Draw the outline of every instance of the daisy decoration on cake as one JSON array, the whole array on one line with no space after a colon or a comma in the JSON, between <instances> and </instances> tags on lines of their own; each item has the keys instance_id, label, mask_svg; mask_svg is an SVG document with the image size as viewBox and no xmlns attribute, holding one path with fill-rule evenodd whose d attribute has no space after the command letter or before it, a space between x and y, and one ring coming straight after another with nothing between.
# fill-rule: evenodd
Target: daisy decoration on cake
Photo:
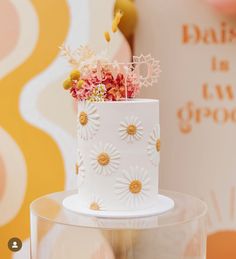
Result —
<instances>
[{"instance_id":1,"label":"daisy decoration on cake","mask_svg":"<svg viewBox=\"0 0 236 259\"><path fill-rule=\"evenodd\" d=\"M97 174L105 175L110 175L116 171L118 169L120 161L120 154L118 151L112 144L108 143L104 144L100 143L96 146L95 146L91 153L91 163L92 167Z\"/></svg>"},{"instance_id":2,"label":"daisy decoration on cake","mask_svg":"<svg viewBox=\"0 0 236 259\"><path fill-rule=\"evenodd\" d=\"M129 206L137 208L140 206L138 205L144 205L146 200L150 195L150 179L148 175L148 174L144 168L140 168L137 166L133 167L130 167L129 170L123 170L123 172L121 176L117 178L115 189L116 194L120 197L119 198Z\"/></svg>"},{"instance_id":3,"label":"daisy decoration on cake","mask_svg":"<svg viewBox=\"0 0 236 259\"><path fill-rule=\"evenodd\" d=\"M78 185L79 187L83 184L85 176L85 171L84 160L80 151L78 149L77 154L76 170L77 178Z\"/></svg>"},{"instance_id":4,"label":"daisy decoration on cake","mask_svg":"<svg viewBox=\"0 0 236 259\"><path fill-rule=\"evenodd\" d=\"M161 146L160 137L160 128L159 124L157 125L156 125L150 135L148 140L147 153L149 157L150 160L154 166L157 166L159 164L160 158L160 150Z\"/></svg>"},{"instance_id":5,"label":"daisy decoration on cake","mask_svg":"<svg viewBox=\"0 0 236 259\"><path fill-rule=\"evenodd\" d=\"M92 210L98 211L103 210L104 210L104 204L102 200L103 199L101 199L98 197L94 195L93 196L89 204L89 209Z\"/></svg>"},{"instance_id":6,"label":"daisy decoration on cake","mask_svg":"<svg viewBox=\"0 0 236 259\"><path fill-rule=\"evenodd\" d=\"M79 137L83 139L84 140L92 139L96 132L98 131L100 123L99 122L99 115L98 115L96 107L90 102L84 102L86 101L82 102L79 102L78 107L78 133Z\"/></svg>"},{"instance_id":7,"label":"daisy decoration on cake","mask_svg":"<svg viewBox=\"0 0 236 259\"><path fill-rule=\"evenodd\" d=\"M131 117L126 117L120 124L119 130L119 134L122 140L124 140L129 143L132 143L141 139L143 135L143 127L141 122L138 118L134 116L129 116Z\"/></svg>"}]
</instances>

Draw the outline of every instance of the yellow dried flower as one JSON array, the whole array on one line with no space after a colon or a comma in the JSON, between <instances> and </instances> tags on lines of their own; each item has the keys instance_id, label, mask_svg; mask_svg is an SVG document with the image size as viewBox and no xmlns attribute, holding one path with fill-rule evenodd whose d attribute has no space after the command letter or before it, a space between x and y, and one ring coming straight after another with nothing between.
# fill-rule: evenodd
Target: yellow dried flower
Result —
<instances>
[{"instance_id":1,"label":"yellow dried flower","mask_svg":"<svg viewBox=\"0 0 236 259\"><path fill-rule=\"evenodd\" d=\"M111 38L109 32L107 30L104 34L104 36L107 42L110 42Z\"/></svg>"},{"instance_id":2,"label":"yellow dried flower","mask_svg":"<svg viewBox=\"0 0 236 259\"><path fill-rule=\"evenodd\" d=\"M84 83L84 80L80 79L77 85L77 88L80 89Z\"/></svg>"},{"instance_id":3,"label":"yellow dried flower","mask_svg":"<svg viewBox=\"0 0 236 259\"><path fill-rule=\"evenodd\" d=\"M113 33L117 32L118 28L118 25L116 21L114 20L113 19L112 26L112 31Z\"/></svg>"},{"instance_id":4,"label":"yellow dried flower","mask_svg":"<svg viewBox=\"0 0 236 259\"><path fill-rule=\"evenodd\" d=\"M72 83L70 78L66 79L63 83L63 86L65 90L69 90L72 86Z\"/></svg>"},{"instance_id":5,"label":"yellow dried flower","mask_svg":"<svg viewBox=\"0 0 236 259\"><path fill-rule=\"evenodd\" d=\"M80 71L76 70L73 70L70 74L71 81L72 80L79 80L80 76Z\"/></svg>"},{"instance_id":6,"label":"yellow dried flower","mask_svg":"<svg viewBox=\"0 0 236 259\"><path fill-rule=\"evenodd\" d=\"M123 12L120 10L118 10L115 15L114 21L116 22L117 26L119 25L120 21L123 16Z\"/></svg>"},{"instance_id":7,"label":"yellow dried flower","mask_svg":"<svg viewBox=\"0 0 236 259\"><path fill-rule=\"evenodd\" d=\"M122 16L123 16L123 12L120 10L119 9L116 13L112 23L112 31L113 33L117 32L119 23L120 23Z\"/></svg>"}]
</instances>

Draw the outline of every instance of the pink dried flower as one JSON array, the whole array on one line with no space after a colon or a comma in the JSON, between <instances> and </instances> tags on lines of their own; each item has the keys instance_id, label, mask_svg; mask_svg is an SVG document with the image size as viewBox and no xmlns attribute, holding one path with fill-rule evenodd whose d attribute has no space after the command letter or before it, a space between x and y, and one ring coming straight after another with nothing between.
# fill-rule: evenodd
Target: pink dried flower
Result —
<instances>
[{"instance_id":1,"label":"pink dried flower","mask_svg":"<svg viewBox=\"0 0 236 259\"><path fill-rule=\"evenodd\" d=\"M137 81L134 75L128 75L126 79L122 73L118 73L115 78L113 77L109 71L108 72L104 72L104 77L102 81L102 83L106 85L108 98L110 100L116 101L121 99L126 98L126 94L128 98L133 98L139 93L140 89L140 85ZM127 89L127 94L126 92Z\"/></svg>"},{"instance_id":2,"label":"pink dried flower","mask_svg":"<svg viewBox=\"0 0 236 259\"><path fill-rule=\"evenodd\" d=\"M118 101L122 99L126 98L126 93L128 98L134 98L140 90L140 85L137 81L134 74L128 75L126 79L122 73L119 73L115 76L112 75L111 71L107 70L108 69L103 69L101 75L101 79L98 78L96 71L93 71L84 78L82 78L84 82L81 88L78 89L77 82L74 82L72 87L70 90L72 96L76 99L81 101L84 100L88 100L93 94L96 89L100 84L104 84L106 88L105 98L103 99L110 101ZM125 91L127 87L127 92Z\"/></svg>"}]
</instances>

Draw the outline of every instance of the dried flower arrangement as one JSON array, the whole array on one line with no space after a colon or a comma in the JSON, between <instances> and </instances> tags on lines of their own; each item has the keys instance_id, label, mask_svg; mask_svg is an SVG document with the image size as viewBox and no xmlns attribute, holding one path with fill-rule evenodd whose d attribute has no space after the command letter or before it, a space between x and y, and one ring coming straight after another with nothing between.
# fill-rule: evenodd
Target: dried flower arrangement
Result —
<instances>
[{"instance_id":1,"label":"dried flower arrangement","mask_svg":"<svg viewBox=\"0 0 236 259\"><path fill-rule=\"evenodd\" d=\"M140 91L141 87L151 85L155 82L157 82L160 72L160 66L158 61L153 59L150 55L146 56L142 55L138 57L136 56L133 57L133 62L125 63L111 62L107 50L97 54L87 46L83 46L73 51L69 48L65 46L61 46L61 54L66 57L69 63L73 68L73 70L63 84L64 89L69 90L72 97L79 101L85 101L85 100L93 102L110 101L118 101L130 98L134 98ZM112 33L116 33L118 30L118 26L123 15L121 11L118 11L112 23ZM111 40L110 32L106 31L104 37L108 44ZM141 66L145 67L147 72L144 76L141 70Z\"/></svg>"}]
</instances>

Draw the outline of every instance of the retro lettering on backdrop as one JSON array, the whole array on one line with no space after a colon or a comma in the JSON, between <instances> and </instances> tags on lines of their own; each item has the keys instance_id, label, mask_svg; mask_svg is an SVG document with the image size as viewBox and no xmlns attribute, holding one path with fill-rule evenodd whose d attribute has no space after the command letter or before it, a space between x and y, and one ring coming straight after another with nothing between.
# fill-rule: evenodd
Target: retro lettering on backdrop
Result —
<instances>
[{"instance_id":1,"label":"retro lettering on backdrop","mask_svg":"<svg viewBox=\"0 0 236 259\"><path fill-rule=\"evenodd\" d=\"M235 89L232 82L227 82L221 83L216 80L209 82L207 78L203 78L202 83L199 87L199 93L205 102L203 106L200 107L191 100L187 101L180 109L179 107L177 114L179 122L179 128L181 132L187 134L191 132L196 125L203 123L207 120L214 124L220 125L224 125L228 123L232 123L236 125L236 105L234 105L235 97ZM222 21L217 28L209 27L211 28L202 28L195 24L184 24L182 27L182 44L185 45L199 45L197 44L216 45L231 44L236 41L236 28L232 27L226 22ZM209 58L209 64L204 64L209 73L218 74L227 75L227 73L231 71L231 60L218 55L216 53ZM218 103L215 106L209 105L211 101L215 101ZM227 107L226 102L231 102L234 106Z\"/></svg>"}]
</instances>

